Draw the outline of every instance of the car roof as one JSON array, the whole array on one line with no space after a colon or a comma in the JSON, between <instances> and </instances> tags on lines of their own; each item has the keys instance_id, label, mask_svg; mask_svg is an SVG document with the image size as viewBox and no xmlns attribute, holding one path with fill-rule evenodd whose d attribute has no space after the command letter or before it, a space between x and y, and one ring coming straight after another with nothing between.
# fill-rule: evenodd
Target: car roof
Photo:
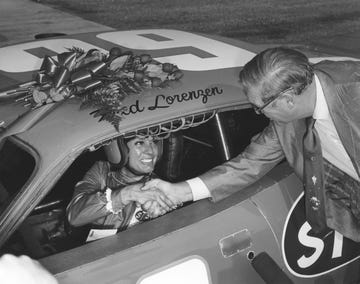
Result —
<instances>
[{"instance_id":1,"label":"car roof","mask_svg":"<svg viewBox=\"0 0 360 284\"><path fill-rule=\"evenodd\" d=\"M259 51L265 48L242 42L237 40L173 30L155 30L118 31L101 33L91 33L67 36L63 38L51 39L31 42L0 48L0 77L2 84L2 90L17 86L24 82L31 80L39 67L45 54L56 55L53 50L58 51L60 42L67 46L81 45L88 48L96 46L104 50L109 50L116 45L123 48L127 41L134 42L132 51L136 54L147 53L160 62L164 62L180 55L187 55L177 62L184 75L179 81L171 81L168 87L146 89L138 95L132 95L125 98L123 105L128 107L130 113L124 114L119 126L119 132L109 123L105 121L98 122L98 118L94 118L90 113L93 109L80 109L81 100L74 98L30 110L14 99L8 98L0 103L0 124L5 130L0 133L0 139L7 136L16 135L35 148L53 148L56 144L58 151L75 148L79 145L87 145L94 141L110 138L128 131L191 114L210 111L222 108L240 106L247 103L247 98L243 93L238 81L238 75L243 65L247 62ZM158 42L165 42L166 49L158 48ZM151 40L147 42L138 41L135 36ZM145 46L153 41L156 43L150 50ZM184 41L183 49L176 48L176 42L181 45ZM17 67L24 68L24 72L15 72ZM33 54L39 54L35 61ZM177 38L173 44L171 37ZM202 65L205 60L209 65ZM33 55L24 54L24 51Z\"/></svg>"},{"instance_id":2,"label":"car roof","mask_svg":"<svg viewBox=\"0 0 360 284\"><path fill-rule=\"evenodd\" d=\"M247 103L247 99L236 84L235 77L230 80L226 79L227 83L225 84L220 80L216 81L215 78L219 78L219 74L213 74L213 77L208 74L203 83L193 85L191 81L192 76L186 72L179 86L156 90L148 90L139 95L132 95L124 100L124 104L135 111L124 116L119 126L119 132L109 122L105 121L100 122L89 113L94 109L80 109L80 101L77 99L70 99L66 101L46 106L38 109L21 117L8 131L9 135L13 130L20 137L32 145L37 145L37 147L44 147L50 144L56 143L60 138L65 148L83 141L97 140L103 137L109 137L119 133L126 133L128 131L181 117L196 113L211 111L221 108L245 104ZM206 92L207 89L211 96L206 97L197 94ZM164 99L170 97L172 104L170 104ZM181 101L182 96L190 99L186 101ZM196 77L201 80L201 75ZM222 72L225 74L230 72ZM187 74L189 79L186 78Z\"/></svg>"},{"instance_id":3,"label":"car roof","mask_svg":"<svg viewBox=\"0 0 360 284\"><path fill-rule=\"evenodd\" d=\"M73 98L56 103L47 105L31 110L13 99L8 99L0 104L0 118L6 131L0 132L0 138L12 135L16 135L29 144L38 149L46 147L53 148L55 144L59 151L73 148L77 145L90 143L95 140L104 139L139 128L191 114L212 111L221 108L246 104L247 100L238 83L238 76L241 66L224 68L213 68L209 70L182 70L184 76L178 81L172 81L166 87L145 89L138 95L131 95L125 98L123 103L130 111L122 115L123 119L120 123L118 132L109 122L104 121L100 122L89 113L95 109L80 109L81 99ZM17 86L33 77L36 70L29 72L24 72L17 74L0 70L1 80L12 83L17 82ZM219 38L215 40L238 45L240 51L244 51L246 56L238 62L246 63L255 53L249 50L253 47L247 43ZM76 42L79 38L84 41L99 36L99 32L67 37L67 45L71 44L72 38ZM117 38L121 32L112 32L103 34ZM192 37L191 33L179 32L183 39L187 36ZM160 30L147 30L148 34L158 34ZM11 47L5 47L7 55L11 54ZM155 56L161 57L161 52L154 50ZM201 36L197 40L207 40L207 37ZM29 48L29 43L25 43L25 47ZM19 50L19 44L13 48ZM108 45L103 49L111 49ZM140 53L137 48L134 53ZM178 31L169 31L175 33ZM154 56L150 50L150 54Z\"/></svg>"}]
</instances>

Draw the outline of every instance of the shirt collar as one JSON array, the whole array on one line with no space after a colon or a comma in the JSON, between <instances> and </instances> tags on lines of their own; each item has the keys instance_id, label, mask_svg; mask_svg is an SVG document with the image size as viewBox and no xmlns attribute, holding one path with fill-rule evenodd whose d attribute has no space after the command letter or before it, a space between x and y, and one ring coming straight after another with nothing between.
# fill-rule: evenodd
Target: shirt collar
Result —
<instances>
[{"instance_id":1,"label":"shirt collar","mask_svg":"<svg viewBox=\"0 0 360 284\"><path fill-rule=\"evenodd\" d=\"M315 107L313 115L314 120L315 119L327 119L331 116L330 115L321 84L316 74L314 76L315 80L316 90L316 100Z\"/></svg>"}]
</instances>

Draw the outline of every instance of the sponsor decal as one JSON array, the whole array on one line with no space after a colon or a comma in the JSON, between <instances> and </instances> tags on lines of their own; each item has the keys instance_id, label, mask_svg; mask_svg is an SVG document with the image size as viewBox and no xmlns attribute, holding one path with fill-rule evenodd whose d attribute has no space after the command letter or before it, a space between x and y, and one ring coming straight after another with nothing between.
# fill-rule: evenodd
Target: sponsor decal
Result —
<instances>
[{"instance_id":1,"label":"sponsor decal","mask_svg":"<svg viewBox=\"0 0 360 284\"><path fill-rule=\"evenodd\" d=\"M282 239L282 252L284 261L289 271L296 276L304 278L319 276L339 268L355 260L360 257L360 244L346 238L339 233L330 229L320 235L314 233L310 225L306 220L305 211L305 202L304 193L301 193L290 210L285 223Z\"/></svg>"}]
</instances>

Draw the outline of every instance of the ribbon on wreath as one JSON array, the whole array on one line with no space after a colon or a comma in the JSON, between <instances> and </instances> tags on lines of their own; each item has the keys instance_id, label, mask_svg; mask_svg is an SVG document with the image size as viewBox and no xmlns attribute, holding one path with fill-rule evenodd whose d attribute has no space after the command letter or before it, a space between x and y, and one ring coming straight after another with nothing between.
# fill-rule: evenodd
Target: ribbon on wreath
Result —
<instances>
[{"instance_id":1,"label":"ribbon on wreath","mask_svg":"<svg viewBox=\"0 0 360 284\"><path fill-rule=\"evenodd\" d=\"M57 102L75 95L79 95L102 84L102 81L96 78L97 73L98 74L107 66L108 62L103 62L104 56L97 50L92 50L84 56L79 54L79 52L73 51L62 53L57 56L57 61L49 56L45 56L41 65L40 69L35 78L36 86L33 87L32 92L32 97L36 107L48 103Z\"/></svg>"}]
</instances>

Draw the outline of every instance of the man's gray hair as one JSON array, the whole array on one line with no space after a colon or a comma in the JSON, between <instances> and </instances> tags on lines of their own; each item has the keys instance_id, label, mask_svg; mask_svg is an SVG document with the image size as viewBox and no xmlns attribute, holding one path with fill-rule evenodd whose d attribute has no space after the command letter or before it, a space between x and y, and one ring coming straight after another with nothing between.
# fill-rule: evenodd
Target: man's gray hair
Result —
<instances>
[{"instance_id":1,"label":"man's gray hair","mask_svg":"<svg viewBox=\"0 0 360 284\"><path fill-rule=\"evenodd\" d=\"M275 95L290 87L291 87L295 90L296 94L300 94L303 89L311 83L314 75L313 67L306 56L302 53L296 50L284 47L268 48L257 55L246 64L239 74L240 82L243 86L246 93L250 87L260 87L262 99L265 102Z\"/></svg>"}]
</instances>

